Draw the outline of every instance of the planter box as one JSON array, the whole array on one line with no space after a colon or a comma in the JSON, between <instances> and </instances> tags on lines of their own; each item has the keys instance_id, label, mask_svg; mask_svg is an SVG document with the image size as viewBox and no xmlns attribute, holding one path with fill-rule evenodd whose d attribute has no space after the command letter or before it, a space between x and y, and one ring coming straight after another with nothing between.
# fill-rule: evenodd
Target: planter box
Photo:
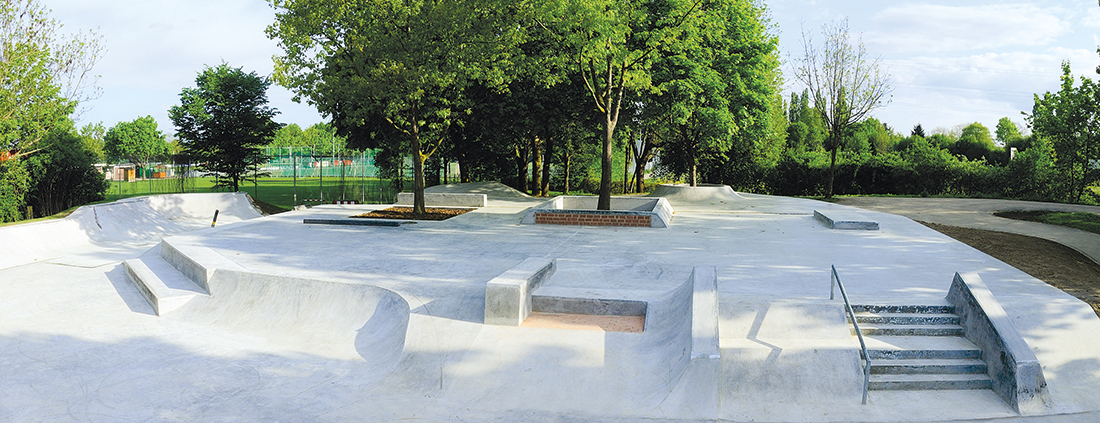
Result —
<instances>
[{"instance_id":1,"label":"planter box","mask_svg":"<svg viewBox=\"0 0 1100 423\"><path fill-rule=\"evenodd\" d=\"M667 228L673 214L673 209L665 198L641 197L611 197L611 210L596 210L598 196L560 196L528 210L521 224L546 224L592 226L639 227Z\"/></svg>"}]
</instances>

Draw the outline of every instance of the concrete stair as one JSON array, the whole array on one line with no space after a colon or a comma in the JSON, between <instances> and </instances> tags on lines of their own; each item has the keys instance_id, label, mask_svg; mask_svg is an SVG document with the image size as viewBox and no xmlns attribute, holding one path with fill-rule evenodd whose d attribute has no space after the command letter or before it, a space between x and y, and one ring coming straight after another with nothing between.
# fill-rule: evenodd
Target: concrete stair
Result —
<instances>
[{"instance_id":1,"label":"concrete stair","mask_svg":"<svg viewBox=\"0 0 1100 423\"><path fill-rule=\"evenodd\" d=\"M981 350L971 342L963 338L964 330L951 306L912 306L852 305L855 316L866 341L871 365L869 390L953 390L990 389L992 385L987 366L981 359Z\"/></svg>"},{"instance_id":2,"label":"concrete stair","mask_svg":"<svg viewBox=\"0 0 1100 423\"><path fill-rule=\"evenodd\" d=\"M159 245L138 258L123 261L123 264L128 278L152 307L155 313L159 316L171 311L181 306L197 296L207 294L204 290L189 279L161 257Z\"/></svg>"}]
</instances>

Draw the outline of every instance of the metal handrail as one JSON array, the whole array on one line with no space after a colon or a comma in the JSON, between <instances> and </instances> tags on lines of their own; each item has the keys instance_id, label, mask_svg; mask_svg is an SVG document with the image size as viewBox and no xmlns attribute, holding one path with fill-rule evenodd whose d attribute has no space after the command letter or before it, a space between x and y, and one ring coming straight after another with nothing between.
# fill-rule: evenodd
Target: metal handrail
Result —
<instances>
[{"instance_id":1,"label":"metal handrail","mask_svg":"<svg viewBox=\"0 0 1100 423\"><path fill-rule=\"evenodd\" d=\"M830 295L830 300L834 300L834 287L839 286L841 294L845 304L846 311L851 320L860 343L864 362L864 379L862 404L867 404L870 372L870 360L865 342L847 295L834 264L831 268L832 272L831 276Z\"/></svg>"}]
</instances>

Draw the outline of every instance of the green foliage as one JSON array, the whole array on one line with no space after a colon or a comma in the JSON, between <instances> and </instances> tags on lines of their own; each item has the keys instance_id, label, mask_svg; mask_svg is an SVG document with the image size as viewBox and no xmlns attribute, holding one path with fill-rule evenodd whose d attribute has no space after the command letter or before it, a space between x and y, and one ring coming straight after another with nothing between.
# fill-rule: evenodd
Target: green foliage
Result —
<instances>
[{"instance_id":1,"label":"green foliage","mask_svg":"<svg viewBox=\"0 0 1100 423\"><path fill-rule=\"evenodd\" d=\"M1081 200L1088 186L1100 179L1100 171L1089 161L1100 160L1100 126L1095 125L1100 118L1100 86L1090 79L1081 76L1080 85L1075 86L1069 63L1064 61L1060 90L1056 93L1047 92L1041 96L1036 95L1032 113L1027 117L1035 135L1046 137L1051 143L1056 160L1054 164L1059 176L1056 191L1056 198L1077 202Z\"/></svg>"},{"instance_id":2,"label":"green foliage","mask_svg":"<svg viewBox=\"0 0 1100 423\"><path fill-rule=\"evenodd\" d=\"M288 147L309 148L314 150L314 154L332 154L336 152L344 151L347 147L347 139L336 134L335 128L331 125L323 123L314 124L303 131L299 125L293 123L282 127L277 130L273 140L268 146L275 147Z\"/></svg>"},{"instance_id":3,"label":"green foliage","mask_svg":"<svg viewBox=\"0 0 1100 423\"><path fill-rule=\"evenodd\" d=\"M334 2L321 0L270 0L276 11L276 22L266 30L269 37L278 40L285 54L276 58L275 80L319 108L322 115L331 116L338 132L345 135L353 148L375 148L386 142L390 150L407 149L413 159L416 212L423 212L424 161L433 155L443 142L450 127L469 107L463 92L475 83L501 87L509 78L521 31L516 5L495 0L466 1L450 0L422 0L392 3L367 1Z\"/></svg>"},{"instance_id":4,"label":"green foliage","mask_svg":"<svg viewBox=\"0 0 1100 423\"><path fill-rule=\"evenodd\" d=\"M163 133L158 130L156 120L151 116L145 116L130 122L121 122L109 129L103 137L104 145L104 154L107 160L117 163L124 160L144 168L153 161L163 158L170 150Z\"/></svg>"},{"instance_id":5,"label":"green foliage","mask_svg":"<svg viewBox=\"0 0 1100 423\"><path fill-rule=\"evenodd\" d=\"M20 159L0 161L0 222L11 222L24 219L26 199L31 183L29 174Z\"/></svg>"},{"instance_id":6,"label":"green foliage","mask_svg":"<svg viewBox=\"0 0 1100 423\"><path fill-rule=\"evenodd\" d=\"M269 143L280 126L271 119L279 112L267 106L266 91L271 82L253 72L247 74L240 68L233 68L224 63L214 68L208 67L197 76L195 88L184 88L180 95L181 104L170 109L169 113L185 151L207 175L219 176L217 187L238 191L241 181L249 181L258 174L255 169L267 160L259 148Z\"/></svg>"},{"instance_id":7,"label":"green foliage","mask_svg":"<svg viewBox=\"0 0 1100 423\"><path fill-rule=\"evenodd\" d=\"M976 122L965 127L962 132L957 141L951 145L949 149L953 154L963 156L970 160L985 160L994 163L1002 164L1008 160L1002 148L996 146L990 136L990 132L986 126Z\"/></svg>"},{"instance_id":8,"label":"green foliage","mask_svg":"<svg viewBox=\"0 0 1100 423\"><path fill-rule=\"evenodd\" d=\"M1002 145L1007 147L1012 144L1020 142L1024 139L1017 126L1012 120L1007 117L1002 117L998 122L995 132L996 136L996 141Z\"/></svg>"},{"instance_id":9,"label":"green foliage","mask_svg":"<svg viewBox=\"0 0 1100 423\"><path fill-rule=\"evenodd\" d=\"M39 143L53 131L53 126L72 113L78 102L86 98L95 78L88 74L102 51L95 33L60 34L61 24L48 16L50 12L36 0L10 0L0 3L0 37L3 59L0 63L0 78L3 82L3 88L0 92L0 149L19 151L18 155L30 154L43 147Z\"/></svg>"},{"instance_id":10,"label":"green foliage","mask_svg":"<svg viewBox=\"0 0 1100 423\"><path fill-rule=\"evenodd\" d=\"M29 189L26 194L26 203L34 207L34 212L37 217L48 216L76 206L104 199L104 194L108 184L103 175L94 168L95 153L87 148L83 140L72 127L71 121L66 120L44 139L47 147L35 154L27 156L22 162L30 178Z\"/></svg>"},{"instance_id":11,"label":"green foliage","mask_svg":"<svg viewBox=\"0 0 1100 423\"><path fill-rule=\"evenodd\" d=\"M1094 213L1080 212L1063 212L1036 210L1030 210L1026 211L1006 211L994 213L996 216L1013 219L1031 221L1074 228L1098 234L1100 234L1100 216Z\"/></svg>"},{"instance_id":12,"label":"green foliage","mask_svg":"<svg viewBox=\"0 0 1100 423\"><path fill-rule=\"evenodd\" d=\"M106 129L101 121L96 123L90 123L82 127L79 132L79 135L83 141L84 147L92 153L96 162L101 163L106 160L106 156L104 152L105 145L104 140Z\"/></svg>"}]
</instances>

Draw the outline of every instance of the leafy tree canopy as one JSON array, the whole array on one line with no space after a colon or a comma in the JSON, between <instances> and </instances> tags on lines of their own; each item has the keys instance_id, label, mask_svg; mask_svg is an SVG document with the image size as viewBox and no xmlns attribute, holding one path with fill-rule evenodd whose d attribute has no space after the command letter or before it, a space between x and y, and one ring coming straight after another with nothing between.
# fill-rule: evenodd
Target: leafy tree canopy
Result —
<instances>
[{"instance_id":1,"label":"leafy tree canopy","mask_svg":"<svg viewBox=\"0 0 1100 423\"><path fill-rule=\"evenodd\" d=\"M259 147L269 143L280 125L272 120L279 112L267 106L266 91L271 82L253 72L247 73L240 68L234 68L224 63L216 67L208 67L197 76L195 88L184 88L179 96L181 104L170 109L169 114L175 126L185 152L208 174L218 177L215 187L224 187L236 192L241 182L257 174L255 169L267 159Z\"/></svg>"},{"instance_id":2,"label":"leafy tree canopy","mask_svg":"<svg viewBox=\"0 0 1100 423\"><path fill-rule=\"evenodd\" d=\"M125 160L143 167L151 162L168 154L169 148L164 134L158 130L156 120L151 116L145 116L130 122L122 122L109 129L103 137L104 141L104 154L109 161L116 162Z\"/></svg>"}]
</instances>

